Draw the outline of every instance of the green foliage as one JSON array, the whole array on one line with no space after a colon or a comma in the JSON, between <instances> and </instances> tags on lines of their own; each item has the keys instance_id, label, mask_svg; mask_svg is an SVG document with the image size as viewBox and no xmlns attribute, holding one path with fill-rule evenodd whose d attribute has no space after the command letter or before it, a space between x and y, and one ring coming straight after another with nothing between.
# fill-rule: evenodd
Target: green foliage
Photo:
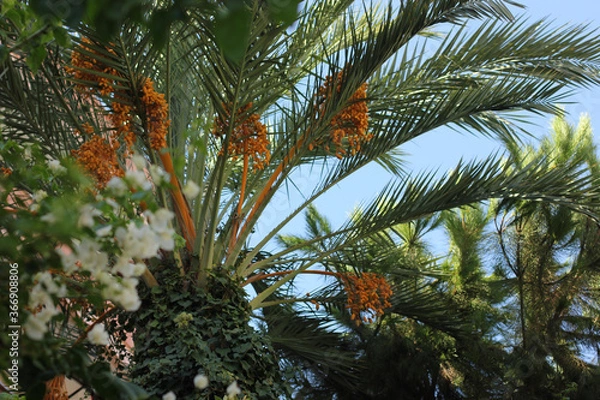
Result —
<instances>
[{"instance_id":1,"label":"green foliage","mask_svg":"<svg viewBox=\"0 0 600 400\"><path fill-rule=\"evenodd\" d=\"M9 21L18 23L18 32L24 48L29 55L30 66L35 72L47 55L44 45L53 39L62 47L69 43L64 26L73 29L84 23L95 31L103 41L115 39L123 25L134 22L150 30L155 45L161 47L166 44L171 33L171 24L187 21L190 13L202 13L215 15L214 34L225 55L234 60L240 60L249 38L249 25L252 21L252 12L248 7L252 3L246 0L228 0L218 7L214 2L207 0L170 0L158 3L148 0L30 0L26 2L8 0L3 2L0 11L0 16L5 16ZM267 13L274 23L284 28L292 24L297 18L299 0L268 0L266 4ZM15 51L16 47L7 49L3 45L0 49L0 61L11 51Z\"/></svg>"},{"instance_id":2,"label":"green foliage","mask_svg":"<svg viewBox=\"0 0 600 400\"><path fill-rule=\"evenodd\" d=\"M23 396L22 396L15 394L4 393L0 393L0 400L28 400Z\"/></svg>"},{"instance_id":3,"label":"green foliage","mask_svg":"<svg viewBox=\"0 0 600 400\"><path fill-rule=\"evenodd\" d=\"M161 285L145 292L142 306L133 318L135 348L131 373L132 380L154 394L161 395L172 390L179 399L214 399L225 394L227 387L236 380L247 399L273 399L288 393L288 389L281 376L277 358L267 338L249 326L250 311L245 292L239 287L239 283L231 279L225 271L216 271L209 276L206 290L191 287L189 278L174 275L165 264L156 275ZM209 378L209 387L203 390L194 389L193 379L199 373Z\"/></svg>"},{"instance_id":4,"label":"green foliage","mask_svg":"<svg viewBox=\"0 0 600 400\"><path fill-rule=\"evenodd\" d=\"M22 52L27 55L27 64L34 73L38 70L47 55L47 45L51 42L55 42L59 45L65 47L70 45L70 38L62 24L53 18L40 18L26 2L7 0L0 3L0 37L3 41L0 45L0 63L4 63L11 52Z\"/></svg>"}]
</instances>

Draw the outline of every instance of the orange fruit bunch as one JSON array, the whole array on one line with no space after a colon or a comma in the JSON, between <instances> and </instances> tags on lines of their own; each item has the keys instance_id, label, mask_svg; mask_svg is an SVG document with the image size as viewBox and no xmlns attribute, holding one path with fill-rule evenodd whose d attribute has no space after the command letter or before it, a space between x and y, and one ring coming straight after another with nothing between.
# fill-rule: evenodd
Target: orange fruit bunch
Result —
<instances>
[{"instance_id":1,"label":"orange fruit bunch","mask_svg":"<svg viewBox=\"0 0 600 400\"><path fill-rule=\"evenodd\" d=\"M91 137L81 145L79 149L71 150L72 155L80 166L96 181L96 187L99 189L103 188L113 176L123 176L124 173L118 162L117 155L117 149L121 146L112 138L106 138L100 135L94 134L94 127L87 123L83 123L82 126L85 136ZM82 134L77 130L76 135Z\"/></svg>"},{"instance_id":2,"label":"orange fruit bunch","mask_svg":"<svg viewBox=\"0 0 600 400\"><path fill-rule=\"evenodd\" d=\"M371 140L374 135L366 133L369 121L368 114L368 107L366 102L367 94L367 83L363 83L348 100L349 104L332 118L330 122L331 131L328 139L335 148L335 155L340 159L348 153L355 155L361 148L362 144ZM332 76L327 76L323 85L319 88L317 93L318 115L323 115L327 106L327 102L331 97L334 89L337 93L341 92L342 86L343 70L337 76L335 82ZM324 139L322 139L309 144L310 151L316 147L323 146L326 151L329 151L330 145L326 143Z\"/></svg>"},{"instance_id":3,"label":"orange fruit bunch","mask_svg":"<svg viewBox=\"0 0 600 400\"><path fill-rule=\"evenodd\" d=\"M252 157L254 169L262 169L270 162L270 153L266 127L260 120L260 115L255 113L246 115L252 106L252 102L238 109L236 121L227 148L227 154L231 156L235 160L237 157L245 155ZM229 118L225 119L216 116L213 130L213 134L218 137L223 137L229 129ZM229 107L225 106L228 118L231 114ZM219 154L224 155L223 148Z\"/></svg>"},{"instance_id":4,"label":"orange fruit bunch","mask_svg":"<svg viewBox=\"0 0 600 400\"><path fill-rule=\"evenodd\" d=\"M156 92L152 80L147 78L143 82L141 99L144 108L147 120L147 130L149 135L150 147L155 150L159 151L167 146L166 138L170 122L168 119L168 106L163 94Z\"/></svg>"},{"instance_id":5,"label":"orange fruit bunch","mask_svg":"<svg viewBox=\"0 0 600 400\"><path fill-rule=\"evenodd\" d=\"M117 146L113 142L98 135L93 135L90 139L82 144L78 150L72 150L72 155L76 158L78 163L83 166L88 173L96 180L98 188L103 188L113 176L123 176L124 173L118 162L116 151Z\"/></svg>"},{"instance_id":6,"label":"orange fruit bunch","mask_svg":"<svg viewBox=\"0 0 600 400\"><path fill-rule=\"evenodd\" d=\"M92 135L95 129L87 124L83 124L84 131L93 136L77 150L71 151L77 160L97 181L99 188L103 187L112 176L122 176L123 172L117 162L117 150L124 144L124 155L129 155L136 138L134 130L134 106L126 104L118 99L126 97L124 92L115 90L115 79L119 77L119 73L113 68L107 66L102 60L106 55L100 54L91 46L92 42L87 38L83 38L79 47L72 52L71 57L72 67L66 67L66 71L78 80L76 87L83 93L89 96L91 103L99 103L91 96L98 95L105 98L111 98L110 105L110 112L106 115L106 120L113 130L110 137L104 138L100 136ZM168 106L163 94L157 92L151 79L143 77L142 86L138 94L140 102L140 114L144 115L146 123L145 129L147 133L150 147L155 150L161 150L167 146L166 139L169 124L168 115ZM113 49L105 48L108 53L116 55Z\"/></svg>"},{"instance_id":7,"label":"orange fruit bunch","mask_svg":"<svg viewBox=\"0 0 600 400\"><path fill-rule=\"evenodd\" d=\"M366 323L372 323L376 317L383 315L385 309L391 307L390 299L392 294L392 290L390 285L387 281L384 276L376 273L367 272L359 275L351 274L341 274L340 276L345 290L347 294L347 304L346 308L350 311L352 320L359 324L361 320Z\"/></svg>"},{"instance_id":8,"label":"orange fruit bunch","mask_svg":"<svg viewBox=\"0 0 600 400\"><path fill-rule=\"evenodd\" d=\"M118 72L114 68L108 67L105 63L100 60L102 56L92 49L91 44L91 40L84 37L78 51L73 51L71 55L71 63L74 67L65 67L66 71L77 79L85 82L78 82L76 85L79 90L89 95L93 95L96 91L103 96L109 96L114 90L114 79L92 72L86 70L96 71L109 76L118 76ZM111 54L116 55L113 49L105 49Z\"/></svg>"}]
</instances>

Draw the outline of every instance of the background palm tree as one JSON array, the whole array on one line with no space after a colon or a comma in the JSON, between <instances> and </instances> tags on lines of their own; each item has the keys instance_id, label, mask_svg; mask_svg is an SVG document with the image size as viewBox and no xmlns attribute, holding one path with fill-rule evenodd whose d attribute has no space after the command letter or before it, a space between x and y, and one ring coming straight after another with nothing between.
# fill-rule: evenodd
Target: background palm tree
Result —
<instances>
[{"instance_id":1,"label":"background palm tree","mask_svg":"<svg viewBox=\"0 0 600 400\"><path fill-rule=\"evenodd\" d=\"M513 312L511 323L518 328L513 337L517 346L514 352L517 356L512 383L519 399L550 392L570 391L579 398L593 398L598 389L598 366L585 361L593 351L597 352L599 339L596 321L598 317L598 302L597 291L598 279L597 224L586 217L559 206L512 203L497 206L495 229L497 260L495 271L504 286L505 293L504 302ZM530 157L552 156L555 161L549 166L556 169L571 162L594 175L598 173L598 161L589 118L582 118L576 128L562 118L556 118L553 123L552 136L544 138L538 150L528 147L521 149L511 148L511 156L517 168Z\"/></svg>"},{"instance_id":2,"label":"background palm tree","mask_svg":"<svg viewBox=\"0 0 600 400\"><path fill-rule=\"evenodd\" d=\"M493 198L527 199L552 203L595 217L595 177L570 162L552 169L542 157L515 170L498 157L462 164L440 177L427 173L411 176L402 173L395 149L410 140L445 125L498 137L511 144L520 137L510 118L512 111L555 112L566 87L598 84L600 39L591 30L577 26L556 29L544 21L531 23L513 17L507 1L426 0L401 2L396 6L355 8L350 0L306 3L293 29L272 22L261 2L243 3L251 18L244 53L235 61L224 56L216 42L212 14L204 8L189 9L186 23L173 22L164 47L156 47L145 28L126 22L113 40L105 43L94 29L81 25L73 35L75 47L68 52L49 43L48 57L34 75L18 50L4 61L0 78L0 105L4 135L23 144L34 140L55 158L72 154L99 179L99 186L127 166L125 159L134 151L141 155L147 167L161 165L170 175L171 189L155 189L160 203L173 209L184 245L149 267L144 281L150 287L137 320L134 377L153 392L175 390L182 398L198 396L192 389L181 389L180 382L190 382L198 369L180 370L188 351L197 351L194 362L212 373L211 397L235 378L241 382L245 394L266 397L284 391L276 384L261 387L253 373L266 373L273 382L279 381L276 359L247 330L250 311L306 299L290 290L296 277L311 271L340 279L362 279L354 270L320 270L337 254L365 256L365 243L390 228L440 211ZM337 229L323 230L306 242L267 253L265 248L288 222L336 184L370 162L378 162L396 176L357 216ZM293 184L293 172L304 164L320 171L319 177L294 210L282 216L276 226L250 246L250 236L273 197ZM173 331L173 319L190 312L194 320L185 343ZM19 25L3 18L4 37L9 41L19 37ZM256 291L247 305L241 288L252 282ZM200 196L187 198L182 189L193 181ZM266 363L261 371L253 370L241 355ZM144 368L159 363L172 348L183 348L154 370ZM229 327L221 333L204 331L205 323L220 325ZM90 148L108 155L102 159L88 158ZM307 257L297 251L309 246L320 249ZM481 20L478 28L467 30L467 22ZM445 35L434 34L435 28L450 29ZM201 309L210 298L215 308ZM209 362L206 353L222 353ZM227 313L219 312L226 303L232 307ZM247 339L254 353L245 348Z\"/></svg>"}]
</instances>

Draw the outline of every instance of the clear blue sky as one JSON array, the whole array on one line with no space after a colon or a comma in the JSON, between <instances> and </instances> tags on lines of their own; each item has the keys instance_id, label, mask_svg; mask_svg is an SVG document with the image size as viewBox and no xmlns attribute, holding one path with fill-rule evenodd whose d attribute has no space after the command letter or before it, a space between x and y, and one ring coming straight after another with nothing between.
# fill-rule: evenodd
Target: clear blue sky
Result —
<instances>
[{"instance_id":1,"label":"clear blue sky","mask_svg":"<svg viewBox=\"0 0 600 400\"><path fill-rule=\"evenodd\" d=\"M447 170L455 166L459 159L463 158L467 160L484 157L500 148L499 144L493 140L466 133L460 133L447 129L440 129L429 133L403 147L408 154L406 167L408 171L420 171L434 169ZM362 169L316 202L317 208L330 219L334 226L339 226L356 206L375 197L378 191L388 182L390 177L379 167L373 166ZM600 29L600 0L520 0L528 9L515 11L519 14L524 14L531 21L547 18L557 26L568 24L589 24ZM574 103L565 106L570 123L576 123L581 113L589 113L592 119L592 126L597 126L597 132L600 132L600 87L589 90L580 90L568 100ZM282 214L290 211L288 199L280 195L274 202L272 210L266 210L263 221L258 227L258 237L263 229L272 223ZM538 138L549 131L550 117L542 118L532 116L528 131ZM300 190L312 188L310 177L307 170L305 175L297 176L295 182ZM283 232L303 233L305 225L296 218ZM292 188L289 196L294 197L299 195ZM600 133L595 142L600 144Z\"/></svg>"}]
</instances>

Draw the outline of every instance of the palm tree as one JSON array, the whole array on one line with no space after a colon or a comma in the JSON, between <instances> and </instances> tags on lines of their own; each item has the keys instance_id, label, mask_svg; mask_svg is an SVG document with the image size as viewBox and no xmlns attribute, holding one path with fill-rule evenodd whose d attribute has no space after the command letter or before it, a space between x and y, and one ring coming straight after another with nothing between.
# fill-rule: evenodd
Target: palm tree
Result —
<instances>
[{"instance_id":1,"label":"palm tree","mask_svg":"<svg viewBox=\"0 0 600 400\"><path fill-rule=\"evenodd\" d=\"M597 224L585 216L559 206L518 203L498 205L495 226L497 261L495 270L507 290L504 303L513 305L514 314L512 320L519 329L515 333L517 358L512 381L516 397L523 398L544 393L565 391L582 398L593 398L598 391L597 366L585 361L591 351L597 351L600 337L595 321L598 317L598 237ZM562 118L554 119L552 137L545 137L537 151L530 146L520 149L511 148L511 157L518 169L529 157L553 157L552 169L571 163L588 170L593 175L598 174L598 162L589 119L583 116L576 128Z\"/></svg>"},{"instance_id":2,"label":"palm tree","mask_svg":"<svg viewBox=\"0 0 600 400\"><path fill-rule=\"evenodd\" d=\"M595 378L597 367L586 360L597 347L597 332L593 322L597 315L597 282L596 225L589 217L574 213L560 206L506 200L502 203L492 202L487 210L477 207L457 210L444 215L444 225L450 239L450 255L445 263L454 295L470 308L474 325L488 344L499 346L504 349L495 358L505 366L498 377L506 382L496 392L516 398L533 398L570 395L579 398L593 398L597 389ZM508 162L518 169L538 157L553 159L547 168L560 168L567 163L597 174L597 158L589 118L582 118L577 129L569 124L564 117L554 119L552 135L544 138L537 149L530 145L519 147L510 145Z\"/></svg>"},{"instance_id":3,"label":"palm tree","mask_svg":"<svg viewBox=\"0 0 600 400\"><path fill-rule=\"evenodd\" d=\"M557 29L543 21L531 23L510 13L512 1L408 0L395 5L358 9L349 1L306 2L295 25L288 29L269 18L261 1L243 3L251 17L244 53L236 60L225 57L216 43L213 25L215 15L203 8L189 8L186 22L173 22L164 47L155 46L145 28L126 22L117 36L107 43L91 27L81 26L73 34L74 48L66 50L49 43L47 60L33 74L18 47L3 63L0 78L0 107L4 136L21 143L39 142L47 154L57 157L73 156L96 179L99 189L132 165L126 161L133 152L141 156L135 163L151 170L160 165L169 175L170 189L156 188L156 199L173 210L183 247L163 254L161 262L148 265L143 303L133 322L136 328L133 379L155 394L173 390L183 398L197 396L190 383L200 367L212 381L207 397L223 392L228 383L237 379L245 394L266 398L282 393L276 355L247 328L252 311L306 299L289 290L297 276L308 273L325 274L351 287L365 282L352 271L335 272L316 269L335 253L356 248L363 241L391 227L440 211L493 198L525 199L549 202L593 216L598 197L588 195L593 177L570 163L555 169L545 168L546 160L537 160L517 170L509 167L498 156L463 164L440 177L427 173L411 177L403 173L395 150L407 141L446 125L516 143L519 137L510 112L555 113L567 87L598 84L600 38L582 25ZM268 253L265 248L295 216L335 185L370 162L378 162L395 176L354 220L302 243ZM304 165L321 171L296 208L280 217L274 228L249 244L251 236L273 197L293 185L293 173ZM4 35L11 45L20 35L21 26L3 18ZM328 244L309 258L296 254L302 247ZM355 318L372 309L369 305L354 301ZM243 288L250 283L257 289L247 303ZM480 20L478 28L466 29L471 20ZM374 275L373 279L385 288L385 281Z\"/></svg>"}]
</instances>

